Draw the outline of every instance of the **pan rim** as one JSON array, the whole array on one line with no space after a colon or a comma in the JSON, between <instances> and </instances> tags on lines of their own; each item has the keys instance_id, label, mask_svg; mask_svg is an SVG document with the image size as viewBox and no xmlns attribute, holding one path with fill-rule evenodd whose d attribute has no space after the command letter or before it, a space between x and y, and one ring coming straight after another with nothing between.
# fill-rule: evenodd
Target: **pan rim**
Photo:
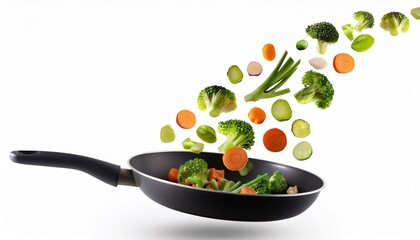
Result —
<instances>
[{"instance_id":1,"label":"pan rim","mask_svg":"<svg viewBox=\"0 0 420 240\"><path fill-rule=\"evenodd\" d=\"M280 163L271 162L271 161L254 158L249 158L251 159L283 166L301 171L306 172L313 175L322 181L322 186L314 190L300 193L292 194L259 194L255 195L251 194L241 194L229 192L218 191L209 189L201 188L197 188L161 179L148 174L142 172L135 168L131 164L131 160L138 156L150 154L165 153L190 153L187 151L149 151L151 152L146 152L139 154L134 155L128 159L128 165L132 171L136 172L136 173L152 180L182 188L199 191L210 192L216 194L224 194L240 196L247 197L273 197L277 198L290 197L295 197L311 195L318 193L325 188L326 182L319 176L309 171L296 167ZM206 154L219 154L214 152L201 152Z\"/></svg>"}]
</instances>

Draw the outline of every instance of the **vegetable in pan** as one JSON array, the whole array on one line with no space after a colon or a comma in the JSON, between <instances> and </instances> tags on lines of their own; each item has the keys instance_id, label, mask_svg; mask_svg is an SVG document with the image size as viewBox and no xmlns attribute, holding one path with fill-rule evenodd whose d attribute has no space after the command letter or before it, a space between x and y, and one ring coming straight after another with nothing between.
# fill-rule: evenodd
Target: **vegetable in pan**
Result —
<instances>
[{"instance_id":1,"label":"vegetable in pan","mask_svg":"<svg viewBox=\"0 0 420 240\"><path fill-rule=\"evenodd\" d=\"M312 102L313 102L321 109L325 109L330 106L333 99L334 91L333 85L330 82L326 76L320 73L310 70L305 73L302 79L302 83L305 87L299 91L294 95L297 101L302 104L306 104Z\"/></svg>"},{"instance_id":2,"label":"vegetable in pan","mask_svg":"<svg viewBox=\"0 0 420 240\"><path fill-rule=\"evenodd\" d=\"M255 137L253 127L249 123L242 120L236 119L230 119L230 120L219 122L218 127L218 131L222 134L226 136L226 140L219 146L218 150L223 153L227 150L233 147L240 147L249 150L254 145L254 141Z\"/></svg>"},{"instance_id":3,"label":"vegetable in pan","mask_svg":"<svg viewBox=\"0 0 420 240\"><path fill-rule=\"evenodd\" d=\"M235 93L224 87L216 85L212 85L214 86L209 86L205 88L199 93L197 101L198 106L201 111L205 111L208 110L211 117L217 117L223 112L230 112L235 110L237 106Z\"/></svg>"},{"instance_id":4,"label":"vegetable in pan","mask_svg":"<svg viewBox=\"0 0 420 240\"><path fill-rule=\"evenodd\" d=\"M208 183L208 177L209 173L208 166L207 162L204 159L200 158L195 158L187 161L179 167L179 172L177 177L178 183L189 185L194 185L195 187L202 188Z\"/></svg>"}]
</instances>

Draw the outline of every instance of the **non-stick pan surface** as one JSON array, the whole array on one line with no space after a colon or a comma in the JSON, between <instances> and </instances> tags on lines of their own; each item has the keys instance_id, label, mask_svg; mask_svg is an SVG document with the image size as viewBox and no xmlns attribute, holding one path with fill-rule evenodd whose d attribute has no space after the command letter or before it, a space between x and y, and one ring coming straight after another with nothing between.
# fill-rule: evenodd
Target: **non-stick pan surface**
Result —
<instances>
[{"instance_id":1,"label":"non-stick pan surface","mask_svg":"<svg viewBox=\"0 0 420 240\"><path fill-rule=\"evenodd\" d=\"M323 180L317 176L304 170L281 164L252 158L250 159L256 167L246 177L242 177L236 172L229 171L223 166L221 154L204 152L198 155L190 152L161 152L147 153L134 156L127 162L133 170L122 169L117 165L82 156L64 153L33 151L14 151L9 155L13 162L26 164L59 167L72 168L86 172L107 183L115 186L120 185L136 185L150 198L160 204L169 208L186 213L210 218L239 221L269 221L285 219L299 215L311 206L324 186ZM214 167L218 169L225 169L226 178L230 180L246 182L255 178L258 174L267 173L271 174L276 170L281 171L290 186L296 185L299 190L299 194L292 194L248 195L222 192L204 189L199 189L167 181L168 170L173 167L177 168L186 161L199 156L208 162L209 167Z\"/></svg>"}]
</instances>

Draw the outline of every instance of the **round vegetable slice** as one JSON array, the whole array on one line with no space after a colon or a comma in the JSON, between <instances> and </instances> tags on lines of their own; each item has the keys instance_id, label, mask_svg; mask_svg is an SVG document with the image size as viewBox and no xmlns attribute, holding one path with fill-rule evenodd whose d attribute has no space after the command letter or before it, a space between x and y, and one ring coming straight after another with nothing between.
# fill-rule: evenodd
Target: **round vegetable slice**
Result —
<instances>
[{"instance_id":1,"label":"round vegetable slice","mask_svg":"<svg viewBox=\"0 0 420 240\"><path fill-rule=\"evenodd\" d=\"M302 141L295 146L293 150L293 155L297 160L301 161L306 160L310 158L313 152L311 144L305 141Z\"/></svg>"},{"instance_id":2,"label":"round vegetable slice","mask_svg":"<svg viewBox=\"0 0 420 240\"><path fill-rule=\"evenodd\" d=\"M202 125L198 127L196 131L198 137L205 142L210 143L215 143L217 139L215 130L211 127L207 125Z\"/></svg>"},{"instance_id":3,"label":"round vegetable slice","mask_svg":"<svg viewBox=\"0 0 420 240\"><path fill-rule=\"evenodd\" d=\"M232 65L228 70L227 75L229 80L232 84L236 84L242 81L243 79L243 73L240 68L236 65Z\"/></svg>"},{"instance_id":4,"label":"round vegetable slice","mask_svg":"<svg viewBox=\"0 0 420 240\"><path fill-rule=\"evenodd\" d=\"M303 138L307 137L310 133L310 127L309 123L302 119L296 119L292 124L292 132L294 135L295 136L299 138Z\"/></svg>"},{"instance_id":5,"label":"round vegetable slice","mask_svg":"<svg viewBox=\"0 0 420 240\"><path fill-rule=\"evenodd\" d=\"M253 61L249 63L247 69L247 73L248 71L249 76L259 76L262 72L262 65L259 63L255 61Z\"/></svg>"},{"instance_id":6,"label":"round vegetable slice","mask_svg":"<svg viewBox=\"0 0 420 240\"><path fill-rule=\"evenodd\" d=\"M345 74L350 72L354 70L355 64L354 58L349 54L345 53L340 53L336 55L333 60L333 66L336 72L339 73Z\"/></svg>"},{"instance_id":7,"label":"round vegetable slice","mask_svg":"<svg viewBox=\"0 0 420 240\"><path fill-rule=\"evenodd\" d=\"M375 41L373 37L371 35L367 34L361 34L352 42L351 47L352 49L358 52L363 52L367 50L372 47Z\"/></svg>"},{"instance_id":8,"label":"round vegetable slice","mask_svg":"<svg viewBox=\"0 0 420 240\"><path fill-rule=\"evenodd\" d=\"M187 129L189 129L195 126L196 122L196 118L194 113L188 110L182 110L180 111L179 111L176 117L176 121L178 125L182 128Z\"/></svg>"},{"instance_id":9,"label":"round vegetable slice","mask_svg":"<svg viewBox=\"0 0 420 240\"><path fill-rule=\"evenodd\" d=\"M254 107L249 111L248 116L251 122L255 123L256 124L260 124L264 122L266 118L266 114L264 110L258 107Z\"/></svg>"},{"instance_id":10,"label":"round vegetable slice","mask_svg":"<svg viewBox=\"0 0 420 240\"><path fill-rule=\"evenodd\" d=\"M263 137L263 143L267 150L271 151L272 152L279 152L283 150L286 147L287 143L287 138L284 132L281 130L277 128L273 128L266 131Z\"/></svg>"},{"instance_id":11,"label":"round vegetable slice","mask_svg":"<svg viewBox=\"0 0 420 240\"><path fill-rule=\"evenodd\" d=\"M287 101L283 99L277 99L272 105L271 112L274 118L279 121L284 121L289 120L292 116L292 110L288 102L289 101Z\"/></svg>"},{"instance_id":12,"label":"round vegetable slice","mask_svg":"<svg viewBox=\"0 0 420 240\"><path fill-rule=\"evenodd\" d=\"M245 167L246 166L248 161L248 157L246 152L243 148L239 147L233 147L229 149L223 154L222 160L226 168L232 171L236 171L241 169Z\"/></svg>"},{"instance_id":13,"label":"round vegetable slice","mask_svg":"<svg viewBox=\"0 0 420 240\"><path fill-rule=\"evenodd\" d=\"M276 53L274 45L270 43L264 45L262 50L263 52L263 56L267 61L271 61L275 59L276 55Z\"/></svg>"},{"instance_id":14,"label":"round vegetable slice","mask_svg":"<svg viewBox=\"0 0 420 240\"><path fill-rule=\"evenodd\" d=\"M163 143L169 143L174 141L176 136L174 131L171 125L169 123L161 128L160 134L160 138Z\"/></svg>"}]
</instances>

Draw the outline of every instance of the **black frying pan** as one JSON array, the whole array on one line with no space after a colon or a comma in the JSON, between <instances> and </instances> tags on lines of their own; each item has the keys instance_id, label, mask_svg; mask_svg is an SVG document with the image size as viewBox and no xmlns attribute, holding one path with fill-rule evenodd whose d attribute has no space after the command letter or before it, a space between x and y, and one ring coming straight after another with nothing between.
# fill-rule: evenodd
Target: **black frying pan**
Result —
<instances>
[{"instance_id":1,"label":"black frying pan","mask_svg":"<svg viewBox=\"0 0 420 240\"><path fill-rule=\"evenodd\" d=\"M242 177L236 172L226 170L222 162L222 155L218 153L210 153L204 152L198 155L190 152L159 152L142 154L132 157L128 162L131 169L123 169L117 165L95 159L82 156L64 153L40 151L12 151L10 155L11 160L17 163L35 165L68 168L80 170L89 174L113 186L122 185L137 186L150 198L158 203L175 210L195 215L218 219L241 221L269 221L285 219L298 215L311 206L324 186L323 180L312 173L286 165L250 158L256 167L246 177ZM209 166L219 169L225 169L225 177L230 180L246 182L254 178L259 174L266 173L272 174L276 170L281 171L290 185L297 185L300 193L291 195L286 194L268 195L249 195L221 192L213 190L199 189L188 186L170 182L166 180L169 169L173 167L177 168L186 161L196 157L200 157L206 160Z\"/></svg>"}]
</instances>

